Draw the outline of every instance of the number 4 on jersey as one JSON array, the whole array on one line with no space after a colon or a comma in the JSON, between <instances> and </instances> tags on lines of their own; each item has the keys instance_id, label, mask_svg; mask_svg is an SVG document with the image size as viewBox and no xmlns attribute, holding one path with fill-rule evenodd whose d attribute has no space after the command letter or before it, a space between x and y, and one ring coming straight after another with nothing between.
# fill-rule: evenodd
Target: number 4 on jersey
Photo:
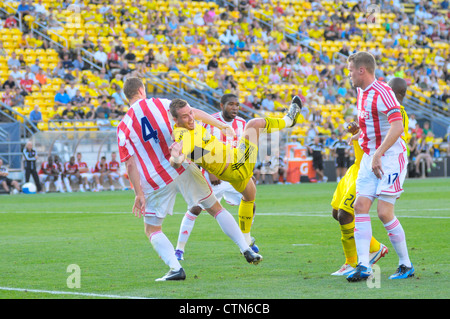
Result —
<instances>
[{"instance_id":1,"label":"number 4 on jersey","mask_svg":"<svg viewBox=\"0 0 450 319\"><path fill-rule=\"evenodd\" d=\"M142 119L141 117L141 122L142 134L144 142L146 142L151 139L154 139L155 143L159 143L158 135L158 131L153 129L147 117L143 117Z\"/></svg>"}]
</instances>

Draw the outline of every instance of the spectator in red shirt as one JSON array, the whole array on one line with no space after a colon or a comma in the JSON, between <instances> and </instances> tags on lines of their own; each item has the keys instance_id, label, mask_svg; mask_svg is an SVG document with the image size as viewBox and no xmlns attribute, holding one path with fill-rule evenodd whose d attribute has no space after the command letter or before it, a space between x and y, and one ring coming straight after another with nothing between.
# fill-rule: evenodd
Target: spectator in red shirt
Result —
<instances>
[{"instance_id":1,"label":"spectator in red shirt","mask_svg":"<svg viewBox=\"0 0 450 319\"><path fill-rule=\"evenodd\" d=\"M27 72L26 74L25 72L24 77L20 82L20 85L22 89L25 93L30 94L32 91L32 87L34 83L35 82L31 79L29 79Z\"/></svg>"},{"instance_id":2,"label":"spectator in red shirt","mask_svg":"<svg viewBox=\"0 0 450 319\"><path fill-rule=\"evenodd\" d=\"M4 28L9 28L9 29L13 28L17 28L18 27L18 23L16 19L15 19L13 14L6 19L4 24Z\"/></svg>"},{"instance_id":3,"label":"spectator in red shirt","mask_svg":"<svg viewBox=\"0 0 450 319\"><path fill-rule=\"evenodd\" d=\"M423 129L420 127L419 123L416 123L415 128L416 129L413 129L411 133L415 133L418 140L422 138L424 135Z\"/></svg>"}]
</instances>

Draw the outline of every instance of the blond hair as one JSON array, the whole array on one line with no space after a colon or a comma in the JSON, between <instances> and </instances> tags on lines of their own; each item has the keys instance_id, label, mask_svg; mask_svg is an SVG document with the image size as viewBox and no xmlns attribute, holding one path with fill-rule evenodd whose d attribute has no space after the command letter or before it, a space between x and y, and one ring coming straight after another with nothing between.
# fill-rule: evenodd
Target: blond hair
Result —
<instances>
[{"instance_id":1,"label":"blond hair","mask_svg":"<svg viewBox=\"0 0 450 319\"><path fill-rule=\"evenodd\" d=\"M376 65L376 61L374 57L371 53L362 51L353 54L348 57L347 62L350 63L352 62L355 68L357 68L364 67L370 74L374 74L375 73Z\"/></svg>"}]
</instances>

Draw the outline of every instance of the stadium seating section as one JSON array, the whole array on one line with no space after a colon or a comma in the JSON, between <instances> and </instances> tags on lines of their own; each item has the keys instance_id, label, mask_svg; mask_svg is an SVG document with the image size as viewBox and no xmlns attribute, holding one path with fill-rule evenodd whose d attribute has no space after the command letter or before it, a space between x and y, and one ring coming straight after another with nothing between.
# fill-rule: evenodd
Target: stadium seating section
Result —
<instances>
[{"instance_id":1,"label":"stadium seating section","mask_svg":"<svg viewBox=\"0 0 450 319\"><path fill-rule=\"evenodd\" d=\"M144 66L143 72L165 73L169 82L176 84L181 74L198 79L198 64L209 62L214 55L218 57L220 73L231 75L238 85L235 90L227 88L224 92L237 92L243 104L252 96L262 99L269 93L276 94L274 110L260 110L277 117L290 99L293 92L301 95L309 102L313 97L312 90L317 88L319 82L327 82L331 77L334 88L343 88L348 91L333 103L312 104L312 112L320 109L322 118L317 128L320 134L328 135L346 121L344 115L345 101L355 104L356 100L346 76L345 60L339 59L338 53L347 45L349 53L355 50L373 50L379 47L381 51L380 68L386 76L403 70L401 55L413 67L419 68L424 65L435 67L438 55L448 60L450 49L448 40L434 41L429 38L426 46L415 45L411 41L420 31L420 26L414 22L415 5L412 1L403 3L400 11L381 11L376 23L365 23L366 13L342 10L344 18L352 14L361 33L356 32L343 39L326 39L325 33L333 13L341 16L342 1L319 1L319 7L312 9L312 1L297 0L249 1L250 6L244 7L241 12L237 9L231 10L214 2L190 1L157 1L121 0L103 2L112 9L106 14L102 14L103 1L83 1L86 6L79 11L71 7L62 8L66 3L42 0L42 4L62 24L56 25L49 23L47 34L55 41L67 46L75 52L77 43L86 36L95 46L102 45L108 54L115 42L120 39L127 52L134 52L137 61L142 61L151 48L156 53L161 47L168 57L172 54L176 57L181 51L184 61L175 64L178 71L170 70L168 65L154 63L151 67ZM273 83L268 78L271 70L255 66L251 69L233 68L231 63L234 58L225 56L221 53L225 47L218 39L230 26L242 33L244 38L249 37L250 24L244 12L250 12L251 16L267 23L268 33L279 45L288 46L281 53L297 52L299 62L304 60L314 71L309 77L294 71L286 82ZM26 63L31 66L38 57L44 72L51 72L61 60L57 47L45 49L39 47L40 41L27 34L23 35L18 27L0 29L0 40L8 55L0 57L0 79L3 84L11 72L7 64L10 54L15 51L18 56L23 54ZM23 106L13 106L16 111L27 117L35 105L39 106L44 119L37 127L42 130L63 129L71 130L84 129L97 131L98 127L95 121L48 122L65 107L55 107L54 97L65 80L56 76L48 76L48 82L41 87L34 85ZM153 23L160 17L169 17L174 14L191 17L191 22L178 24L176 35L183 40L189 32L207 40L197 45L202 54L192 57L191 46L180 41L173 45L163 34L169 28L168 24ZM256 28L251 31L257 37L246 51L237 50L237 62L242 65L257 48L265 60L270 58L276 51L270 51L270 46L261 36L262 28ZM92 68L78 72L70 71L82 96L89 90L89 83L100 83L98 72ZM217 19L212 24L194 25L196 12L202 16L206 9L213 11ZM395 41L391 28L404 14L409 16L410 24L399 23L398 31L402 36L395 45L386 44L386 39ZM433 93L431 89L420 85L412 74L403 74L413 89L429 97ZM155 39L153 43L129 33L130 28L141 30L147 34L147 25ZM305 123L294 127L293 135L306 136L309 125ZM448 11L440 9L440 2L434 1L434 10L442 15L448 28ZM437 79L440 95L445 90L450 91L449 83L442 77ZM11 7L16 8L21 2L13 1L0 4L10 13L14 13ZM207 71L204 82L213 87L215 71ZM26 15L23 21L31 27L35 21L36 16ZM352 27L348 21L338 24L343 31ZM325 78L319 73L327 68L334 74ZM108 17L114 17L114 28L108 28ZM288 37L295 38L307 46L287 41ZM436 22L423 20L424 27ZM99 101L94 98L91 103L97 108ZM303 27L303 36L297 37L297 32ZM137 64L130 63L130 69L137 69ZM80 81L83 76L89 81L84 84ZM83 107L85 113L89 112L89 105ZM347 5L351 7L357 3L348 1ZM309 23L315 24L319 27L306 27ZM112 124L117 125L117 118ZM332 127L325 125L332 122ZM96 48L90 51L95 54ZM308 46L316 50L308 50ZM148 82L151 93L152 86Z\"/></svg>"}]
</instances>

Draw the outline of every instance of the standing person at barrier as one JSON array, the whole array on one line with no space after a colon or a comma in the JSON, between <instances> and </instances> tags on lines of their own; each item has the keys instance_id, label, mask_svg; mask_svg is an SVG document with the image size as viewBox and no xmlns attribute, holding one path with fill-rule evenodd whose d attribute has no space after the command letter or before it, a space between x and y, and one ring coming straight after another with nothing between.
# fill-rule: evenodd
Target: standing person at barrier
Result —
<instances>
[{"instance_id":1,"label":"standing person at barrier","mask_svg":"<svg viewBox=\"0 0 450 319\"><path fill-rule=\"evenodd\" d=\"M37 157L38 159L37 152L33 149L33 145L31 141L27 141L25 148L23 150L24 163L25 173L25 183L28 183L30 179L30 176L32 176L35 184L36 186L37 192L42 192L42 188L37 171L36 164Z\"/></svg>"}]
</instances>

